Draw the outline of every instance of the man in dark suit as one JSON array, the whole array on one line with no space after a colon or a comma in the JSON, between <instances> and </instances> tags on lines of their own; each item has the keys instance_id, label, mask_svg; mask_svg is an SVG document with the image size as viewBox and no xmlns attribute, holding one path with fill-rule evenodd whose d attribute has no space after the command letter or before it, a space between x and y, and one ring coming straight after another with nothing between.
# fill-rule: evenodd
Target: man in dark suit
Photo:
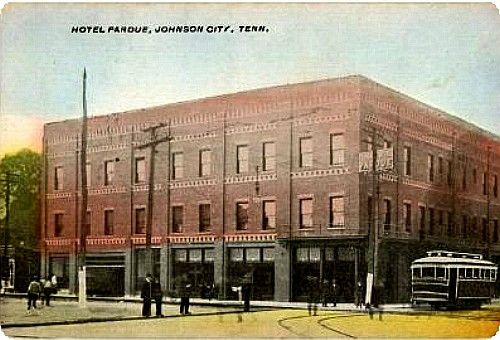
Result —
<instances>
[{"instance_id":1,"label":"man in dark suit","mask_svg":"<svg viewBox=\"0 0 500 340\"><path fill-rule=\"evenodd\" d=\"M158 278L154 277L154 281L152 284L152 296L155 300L156 308L156 317L163 317L162 310L162 302L163 294L162 290L161 285Z\"/></svg>"},{"instance_id":2,"label":"man in dark suit","mask_svg":"<svg viewBox=\"0 0 500 340\"><path fill-rule=\"evenodd\" d=\"M143 299L142 316L148 317L151 316L151 304L153 283L152 280L152 275L148 273L147 275L146 273L146 278L142 286L141 293L141 298Z\"/></svg>"}]
</instances>

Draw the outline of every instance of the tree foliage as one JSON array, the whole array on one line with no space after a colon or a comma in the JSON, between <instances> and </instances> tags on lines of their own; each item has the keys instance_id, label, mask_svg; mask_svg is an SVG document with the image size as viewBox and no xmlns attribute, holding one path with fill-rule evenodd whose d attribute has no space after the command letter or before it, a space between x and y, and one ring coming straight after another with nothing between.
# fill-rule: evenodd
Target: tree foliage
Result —
<instances>
[{"instance_id":1,"label":"tree foliage","mask_svg":"<svg viewBox=\"0 0 500 340\"><path fill-rule=\"evenodd\" d=\"M0 196L0 219L5 223L5 216L6 208L5 204L8 174L15 174L10 179L10 219L9 223L10 243L15 249L32 249L36 248L37 237L40 221L40 183L42 167L42 159L41 155L28 149L24 149L14 154L9 154L0 160Z\"/></svg>"}]
</instances>

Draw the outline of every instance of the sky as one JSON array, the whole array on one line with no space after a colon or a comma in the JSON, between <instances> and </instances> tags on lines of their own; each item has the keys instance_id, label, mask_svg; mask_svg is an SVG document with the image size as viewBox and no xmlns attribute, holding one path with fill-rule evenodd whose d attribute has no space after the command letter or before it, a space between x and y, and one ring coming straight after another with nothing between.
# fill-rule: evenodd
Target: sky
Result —
<instances>
[{"instance_id":1,"label":"sky","mask_svg":"<svg viewBox=\"0 0 500 340\"><path fill-rule=\"evenodd\" d=\"M82 73L85 66L88 73L88 115L99 115L270 86L357 74L361 74L433 106L471 122L496 134L500 134L500 16L497 7L488 3L424 4L347 4L333 3L311 4L95 4L67 4L59 3L31 4L11 3L3 8L0 18L0 156L26 146L40 151L43 123L82 116ZM101 26L106 30L111 25L148 26L152 33L70 33L73 26ZM154 33L156 27L170 25L203 25L203 33ZM265 25L268 32L239 32L239 25ZM228 25L233 32L207 33L207 27Z\"/></svg>"}]
</instances>

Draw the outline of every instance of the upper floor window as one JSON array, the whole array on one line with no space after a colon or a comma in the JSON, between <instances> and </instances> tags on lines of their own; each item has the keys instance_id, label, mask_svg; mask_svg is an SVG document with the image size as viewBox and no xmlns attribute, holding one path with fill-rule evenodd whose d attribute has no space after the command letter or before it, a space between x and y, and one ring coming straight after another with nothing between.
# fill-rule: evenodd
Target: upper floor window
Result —
<instances>
[{"instance_id":1,"label":"upper floor window","mask_svg":"<svg viewBox=\"0 0 500 340\"><path fill-rule=\"evenodd\" d=\"M493 194L495 198L498 197L498 177L495 173L495 175L493 175Z\"/></svg>"},{"instance_id":2,"label":"upper floor window","mask_svg":"<svg viewBox=\"0 0 500 340\"><path fill-rule=\"evenodd\" d=\"M85 226L84 235L86 236L90 234L91 232L92 219L91 218L92 216L91 211L87 211L86 215Z\"/></svg>"},{"instance_id":3,"label":"upper floor window","mask_svg":"<svg viewBox=\"0 0 500 340\"><path fill-rule=\"evenodd\" d=\"M344 197L342 196L332 196L334 197L330 197L330 210L329 223L330 227L344 227L345 223L344 201Z\"/></svg>"},{"instance_id":4,"label":"upper floor window","mask_svg":"<svg viewBox=\"0 0 500 340\"><path fill-rule=\"evenodd\" d=\"M56 213L54 216L54 236L57 237L61 236L63 232L64 226L64 220L63 222L64 214L62 213Z\"/></svg>"},{"instance_id":5,"label":"upper floor window","mask_svg":"<svg viewBox=\"0 0 500 340\"><path fill-rule=\"evenodd\" d=\"M266 171L272 171L276 170L276 156L275 143L273 142L265 142L267 143L263 143L263 170Z\"/></svg>"},{"instance_id":6,"label":"upper floor window","mask_svg":"<svg viewBox=\"0 0 500 340\"><path fill-rule=\"evenodd\" d=\"M210 230L211 224L211 217L210 204L200 204L199 207L199 231L201 232L205 232Z\"/></svg>"},{"instance_id":7,"label":"upper floor window","mask_svg":"<svg viewBox=\"0 0 500 340\"><path fill-rule=\"evenodd\" d=\"M107 160L109 161L105 161L104 166L105 176L104 181L104 185L112 185L113 183L115 171L115 162L112 160Z\"/></svg>"},{"instance_id":8,"label":"upper floor window","mask_svg":"<svg viewBox=\"0 0 500 340\"><path fill-rule=\"evenodd\" d=\"M147 181L146 180L146 162L145 157L137 157L135 160L135 183L139 183Z\"/></svg>"},{"instance_id":9,"label":"upper floor window","mask_svg":"<svg viewBox=\"0 0 500 340\"><path fill-rule=\"evenodd\" d=\"M389 199L384 199L384 230L390 230L392 222L391 215L392 208L391 205L391 200Z\"/></svg>"},{"instance_id":10,"label":"upper floor window","mask_svg":"<svg viewBox=\"0 0 500 340\"><path fill-rule=\"evenodd\" d=\"M104 211L104 235L113 235L114 231L114 210L110 209L108 209Z\"/></svg>"},{"instance_id":11,"label":"upper floor window","mask_svg":"<svg viewBox=\"0 0 500 340\"><path fill-rule=\"evenodd\" d=\"M412 223L411 208L411 204L409 203L404 203L403 206L403 218L405 226L405 231L410 232L411 232L412 228Z\"/></svg>"},{"instance_id":12,"label":"upper floor window","mask_svg":"<svg viewBox=\"0 0 500 340\"><path fill-rule=\"evenodd\" d=\"M434 182L434 156L430 154L428 154L428 181L430 182Z\"/></svg>"},{"instance_id":13,"label":"upper floor window","mask_svg":"<svg viewBox=\"0 0 500 340\"><path fill-rule=\"evenodd\" d=\"M64 174L63 167L61 166L57 166L56 168L55 166L54 181L54 190L62 190L63 188Z\"/></svg>"},{"instance_id":14,"label":"upper floor window","mask_svg":"<svg viewBox=\"0 0 500 340\"><path fill-rule=\"evenodd\" d=\"M206 176L210 176L212 172L212 154L211 150L206 149L208 150L201 150L199 154L199 176L202 177Z\"/></svg>"},{"instance_id":15,"label":"upper floor window","mask_svg":"<svg viewBox=\"0 0 500 340\"><path fill-rule=\"evenodd\" d=\"M92 163L88 162L86 164L86 183L87 187L91 186L91 181L92 175L91 171L92 169L91 164Z\"/></svg>"},{"instance_id":16,"label":"upper floor window","mask_svg":"<svg viewBox=\"0 0 500 340\"><path fill-rule=\"evenodd\" d=\"M483 175L482 188L483 186L483 195L487 195L488 193L488 173L486 172L484 172Z\"/></svg>"},{"instance_id":17,"label":"upper floor window","mask_svg":"<svg viewBox=\"0 0 500 340\"><path fill-rule=\"evenodd\" d=\"M467 168L465 164L464 163L462 178L462 190L466 191L465 190L467 189Z\"/></svg>"},{"instance_id":18,"label":"upper floor window","mask_svg":"<svg viewBox=\"0 0 500 340\"><path fill-rule=\"evenodd\" d=\"M262 228L263 230L274 229L276 228L276 201L272 201L268 200L270 201L263 201L263 209L262 224Z\"/></svg>"},{"instance_id":19,"label":"upper floor window","mask_svg":"<svg viewBox=\"0 0 500 340\"><path fill-rule=\"evenodd\" d=\"M411 147L407 146L405 146L403 150L404 166L404 175L409 176L411 175Z\"/></svg>"},{"instance_id":20,"label":"upper floor window","mask_svg":"<svg viewBox=\"0 0 500 340\"><path fill-rule=\"evenodd\" d=\"M238 202L236 205L236 229L239 230L244 230L248 229L248 203L246 202Z\"/></svg>"},{"instance_id":21,"label":"upper floor window","mask_svg":"<svg viewBox=\"0 0 500 340\"><path fill-rule=\"evenodd\" d=\"M440 183L443 183L444 179L444 164L443 157L439 156L438 159L438 174L439 178L438 179Z\"/></svg>"},{"instance_id":22,"label":"upper floor window","mask_svg":"<svg viewBox=\"0 0 500 340\"><path fill-rule=\"evenodd\" d=\"M183 222L184 218L183 213L183 206L173 206L172 209L172 232L175 233L182 233L183 231Z\"/></svg>"},{"instance_id":23,"label":"upper floor window","mask_svg":"<svg viewBox=\"0 0 500 340\"><path fill-rule=\"evenodd\" d=\"M449 160L447 160L447 185L450 186L451 186L452 182L452 162Z\"/></svg>"},{"instance_id":24,"label":"upper floor window","mask_svg":"<svg viewBox=\"0 0 500 340\"><path fill-rule=\"evenodd\" d=\"M334 134L330 135L330 164L333 165L342 165L344 164L344 160L345 144L344 134L340 133L336 133L338 134Z\"/></svg>"},{"instance_id":25,"label":"upper floor window","mask_svg":"<svg viewBox=\"0 0 500 340\"><path fill-rule=\"evenodd\" d=\"M424 206L420 206L419 209L419 231L421 234L425 233L425 229L426 213L426 209Z\"/></svg>"},{"instance_id":26,"label":"upper floor window","mask_svg":"<svg viewBox=\"0 0 500 340\"><path fill-rule=\"evenodd\" d=\"M172 179L179 179L184 177L184 160L183 153L179 152L175 153L173 153L172 158L172 164L173 162L172 171Z\"/></svg>"},{"instance_id":27,"label":"upper floor window","mask_svg":"<svg viewBox=\"0 0 500 340\"><path fill-rule=\"evenodd\" d=\"M482 218L482 241L485 242L487 241L489 234L488 222L487 218Z\"/></svg>"},{"instance_id":28,"label":"upper floor window","mask_svg":"<svg viewBox=\"0 0 500 340\"><path fill-rule=\"evenodd\" d=\"M135 210L135 233L138 234L145 234L146 232L146 208L138 208L136 209Z\"/></svg>"},{"instance_id":29,"label":"upper floor window","mask_svg":"<svg viewBox=\"0 0 500 340\"><path fill-rule=\"evenodd\" d=\"M300 138L300 167L311 167L313 163L313 147L312 138L310 137L302 137L304 138Z\"/></svg>"},{"instance_id":30,"label":"upper floor window","mask_svg":"<svg viewBox=\"0 0 500 340\"><path fill-rule=\"evenodd\" d=\"M248 150L248 146L246 145L238 145L237 148L237 167L236 171L239 175L239 173L244 173L248 172L249 167Z\"/></svg>"},{"instance_id":31,"label":"upper floor window","mask_svg":"<svg viewBox=\"0 0 500 340\"><path fill-rule=\"evenodd\" d=\"M313 199L311 198L306 198L304 199L300 199L299 203L300 205L300 219L299 224L300 228L309 228L313 227Z\"/></svg>"},{"instance_id":32,"label":"upper floor window","mask_svg":"<svg viewBox=\"0 0 500 340\"><path fill-rule=\"evenodd\" d=\"M435 224L435 209L433 208L429 208L429 234L432 235L434 234Z\"/></svg>"}]
</instances>

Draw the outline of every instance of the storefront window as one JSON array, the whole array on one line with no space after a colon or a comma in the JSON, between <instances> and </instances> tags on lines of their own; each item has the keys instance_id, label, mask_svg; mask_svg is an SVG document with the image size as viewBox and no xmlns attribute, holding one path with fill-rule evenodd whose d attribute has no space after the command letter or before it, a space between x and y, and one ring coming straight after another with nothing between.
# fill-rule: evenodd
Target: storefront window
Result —
<instances>
[{"instance_id":1,"label":"storefront window","mask_svg":"<svg viewBox=\"0 0 500 340\"><path fill-rule=\"evenodd\" d=\"M230 249L230 257L231 261L236 262L243 262L243 249L241 248L234 248Z\"/></svg>"},{"instance_id":2,"label":"storefront window","mask_svg":"<svg viewBox=\"0 0 500 340\"><path fill-rule=\"evenodd\" d=\"M247 248L246 251L246 261L249 262L260 262L260 248Z\"/></svg>"}]
</instances>

